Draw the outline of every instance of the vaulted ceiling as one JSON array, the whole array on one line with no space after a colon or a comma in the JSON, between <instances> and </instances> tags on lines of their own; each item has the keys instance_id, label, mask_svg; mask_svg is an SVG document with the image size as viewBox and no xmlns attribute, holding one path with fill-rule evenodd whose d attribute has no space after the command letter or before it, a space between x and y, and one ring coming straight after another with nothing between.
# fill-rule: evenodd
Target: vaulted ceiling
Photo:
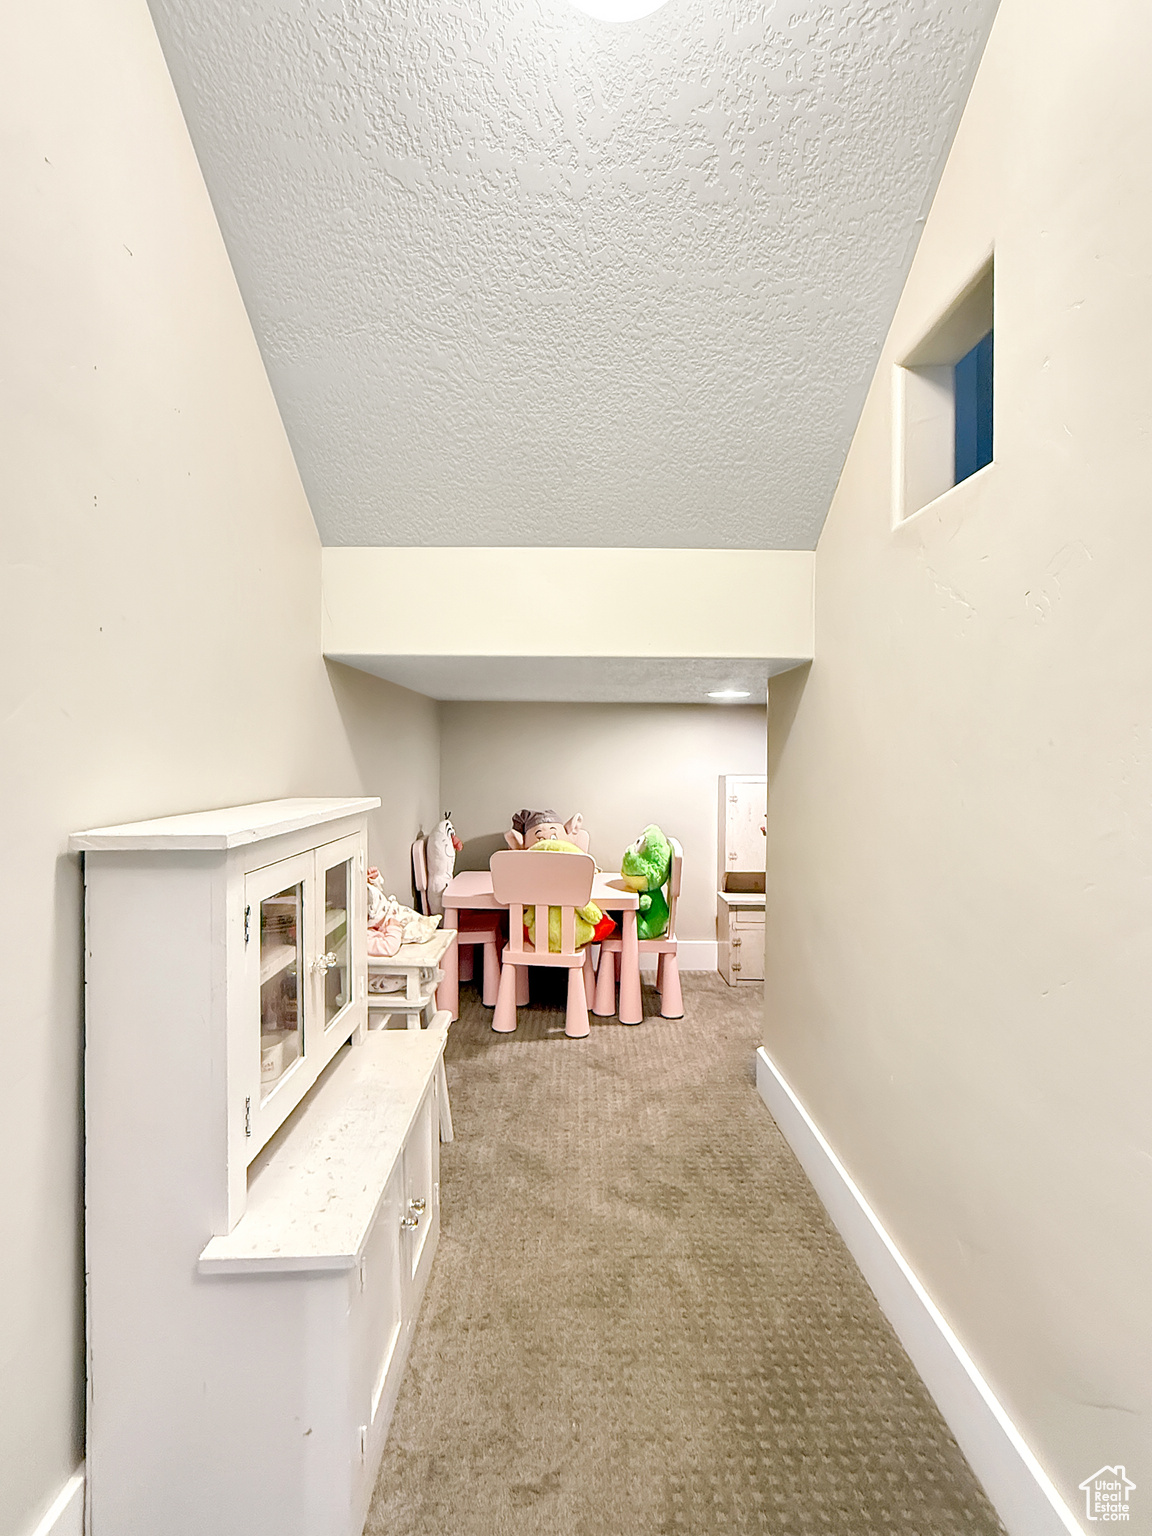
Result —
<instances>
[{"instance_id":1,"label":"vaulted ceiling","mask_svg":"<svg viewBox=\"0 0 1152 1536\"><path fill-rule=\"evenodd\" d=\"M555 0L152 0L152 10L324 544L564 545L813 548L995 7L995 0L674 0L644 20L614 27Z\"/></svg>"}]
</instances>

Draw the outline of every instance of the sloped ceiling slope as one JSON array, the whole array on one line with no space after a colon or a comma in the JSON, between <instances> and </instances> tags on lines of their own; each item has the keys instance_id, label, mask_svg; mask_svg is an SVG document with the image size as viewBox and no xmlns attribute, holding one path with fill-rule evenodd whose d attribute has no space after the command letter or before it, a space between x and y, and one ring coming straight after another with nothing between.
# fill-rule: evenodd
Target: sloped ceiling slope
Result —
<instances>
[{"instance_id":1,"label":"sloped ceiling slope","mask_svg":"<svg viewBox=\"0 0 1152 1536\"><path fill-rule=\"evenodd\" d=\"M613 27L553 0L152 0L155 20L325 544L814 547L921 224L995 8L995 0L788 0L674 0L644 21Z\"/></svg>"}]
</instances>

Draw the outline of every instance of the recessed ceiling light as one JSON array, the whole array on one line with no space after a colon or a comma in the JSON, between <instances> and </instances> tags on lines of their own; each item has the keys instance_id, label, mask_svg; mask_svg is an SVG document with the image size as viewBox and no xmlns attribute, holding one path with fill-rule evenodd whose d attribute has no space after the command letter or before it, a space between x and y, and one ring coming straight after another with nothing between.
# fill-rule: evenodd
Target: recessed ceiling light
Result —
<instances>
[{"instance_id":1,"label":"recessed ceiling light","mask_svg":"<svg viewBox=\"0 0 1152 1536\"><path fill-rule=\"evenodd\" d=\"M626 22L639 19L653 12L666 2L663 0L572 0L573 4L582 11L598 19L616 23Z\"/></svg>"},{"instance_id":2,"label":"recessed ceiling light","mask_svg":"<svg viewBox=\"0 0 1152 1536\"><path fill-rule=\"evenodd\" d=\"M750 691L746 690L728 689L711 691L707 695L710 699L723 700L731 700L751 697Z\"/></svg>"}]
</instances>

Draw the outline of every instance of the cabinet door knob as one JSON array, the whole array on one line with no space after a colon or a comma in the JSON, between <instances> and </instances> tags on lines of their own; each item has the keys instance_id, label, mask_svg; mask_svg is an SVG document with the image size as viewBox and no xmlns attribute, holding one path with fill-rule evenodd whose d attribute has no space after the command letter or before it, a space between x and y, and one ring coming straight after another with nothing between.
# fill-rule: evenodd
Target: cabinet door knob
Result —
<instances>
[{"instance_id":1,"label":"cabinet door knob","mask_svg":"<svg viewBox=\"0 0 1152 1536\"><path fill-rule=\"evenodd\" d=\"M415 1229L419 1224L419 1216L413 1215L407 1215L401 1219L400 1225L402 1229L409 1230Z\"/></svg>"},{"instance_id":2,"label":"cabinet door knob","mask_svg":"<svg viewBox=\"0 0 1152 1536\"><path fill-rule=\"evenodd\" d=\"M426 1200L422 1198L409 1200L409 1209L418 1213L423 1213L426 1208Z\"/></svg>"},{"instance_id":3,"label":"cabinet door knob","mask_svg":"<svg viewBox=\"0 0 1152 1536\"><path fill-rule=\"evenodd\" d=\"M330 969L334 967L338 964L338 958L334 952L328 952L313 961L312 968L314 972L326 973Z\"/></svg>"}]
</instances>

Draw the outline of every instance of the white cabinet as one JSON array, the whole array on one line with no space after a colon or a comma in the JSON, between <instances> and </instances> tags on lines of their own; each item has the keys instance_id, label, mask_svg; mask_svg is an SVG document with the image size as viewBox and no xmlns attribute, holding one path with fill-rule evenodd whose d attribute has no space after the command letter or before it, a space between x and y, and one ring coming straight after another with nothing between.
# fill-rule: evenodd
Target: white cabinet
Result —
<instances>
[{"instance_id":1,"label":"white cabinet","mask_svg":"<svg viewBox=\"0 0 1152 1536\"><path fill-rule=\"evenodd\" d=\"M766 857L767 785L766 775L724 775L719 778L718 819L718 900L717 927L719 972L730 985L764 980L765 867Z\"/></svg>"},{"instance_id":2,"label":"white cabinet","mask_svg":"<svg viewBox=\"0 0 1152 1536\"><path fill-rule=\"evenodd\" d=\"M765 898L763 894L730 893L720 892L719 897L718 928L718 969L726 982L730 985L764 980Z\"/></svg>"},{"instance_id":3,"label":"white cabinet","mask_svg":"<svg viewBox=\"0 0 1152 1536\"><path fill-rule=\"evenodd\" d=\"M767 781L765 775L722 775L719 780L718 829L719 866L718 871L718 887L721 891L731 889L764 889L766 843Z\"/></svg>"},{"instance_id":4,"label":"white cabinet","mask_svg":"<svg viewBox=\"0 0 1152 1536\"><path fill-rule=\"evenodd\" d=\"M425 1031L367 1031L363 856L370 799L286 801L76 834L71 845L86 852L86 1233L88 1284L88 1517L91 1536L357 1536L362 1525L439 1230L438 1080L448 1015Z\"/></svg>"},{"instance_id":5,"label":"white cabinet","mask_svg":"<svg viewBox=\"0 0 1152 1536\"><path fill-rule=\"evenodd\" d=\"M270 1536L344 1536L362 1529L439 1234L438 1106L437 1066L446 1031L434 1028L424 1031L375 1031L337 1063L255 1166L248 1215L231 1234L212 1239L198 1256L198 1279L205 1295L243 1306L245 1328L261 1317L257 1347L238 1337L216 1363L215 1397L221 1407L237 1396L256 1417L252 1429L233 1416L230 1431L259 1453L228 1493L233 1523L201 1524L218 1536L267 1531ZM200 1515L205 1520L211 1503L201 1494ZM184 1536L198 1527L166 1526Z\"/></svg>"}]
</instances>

